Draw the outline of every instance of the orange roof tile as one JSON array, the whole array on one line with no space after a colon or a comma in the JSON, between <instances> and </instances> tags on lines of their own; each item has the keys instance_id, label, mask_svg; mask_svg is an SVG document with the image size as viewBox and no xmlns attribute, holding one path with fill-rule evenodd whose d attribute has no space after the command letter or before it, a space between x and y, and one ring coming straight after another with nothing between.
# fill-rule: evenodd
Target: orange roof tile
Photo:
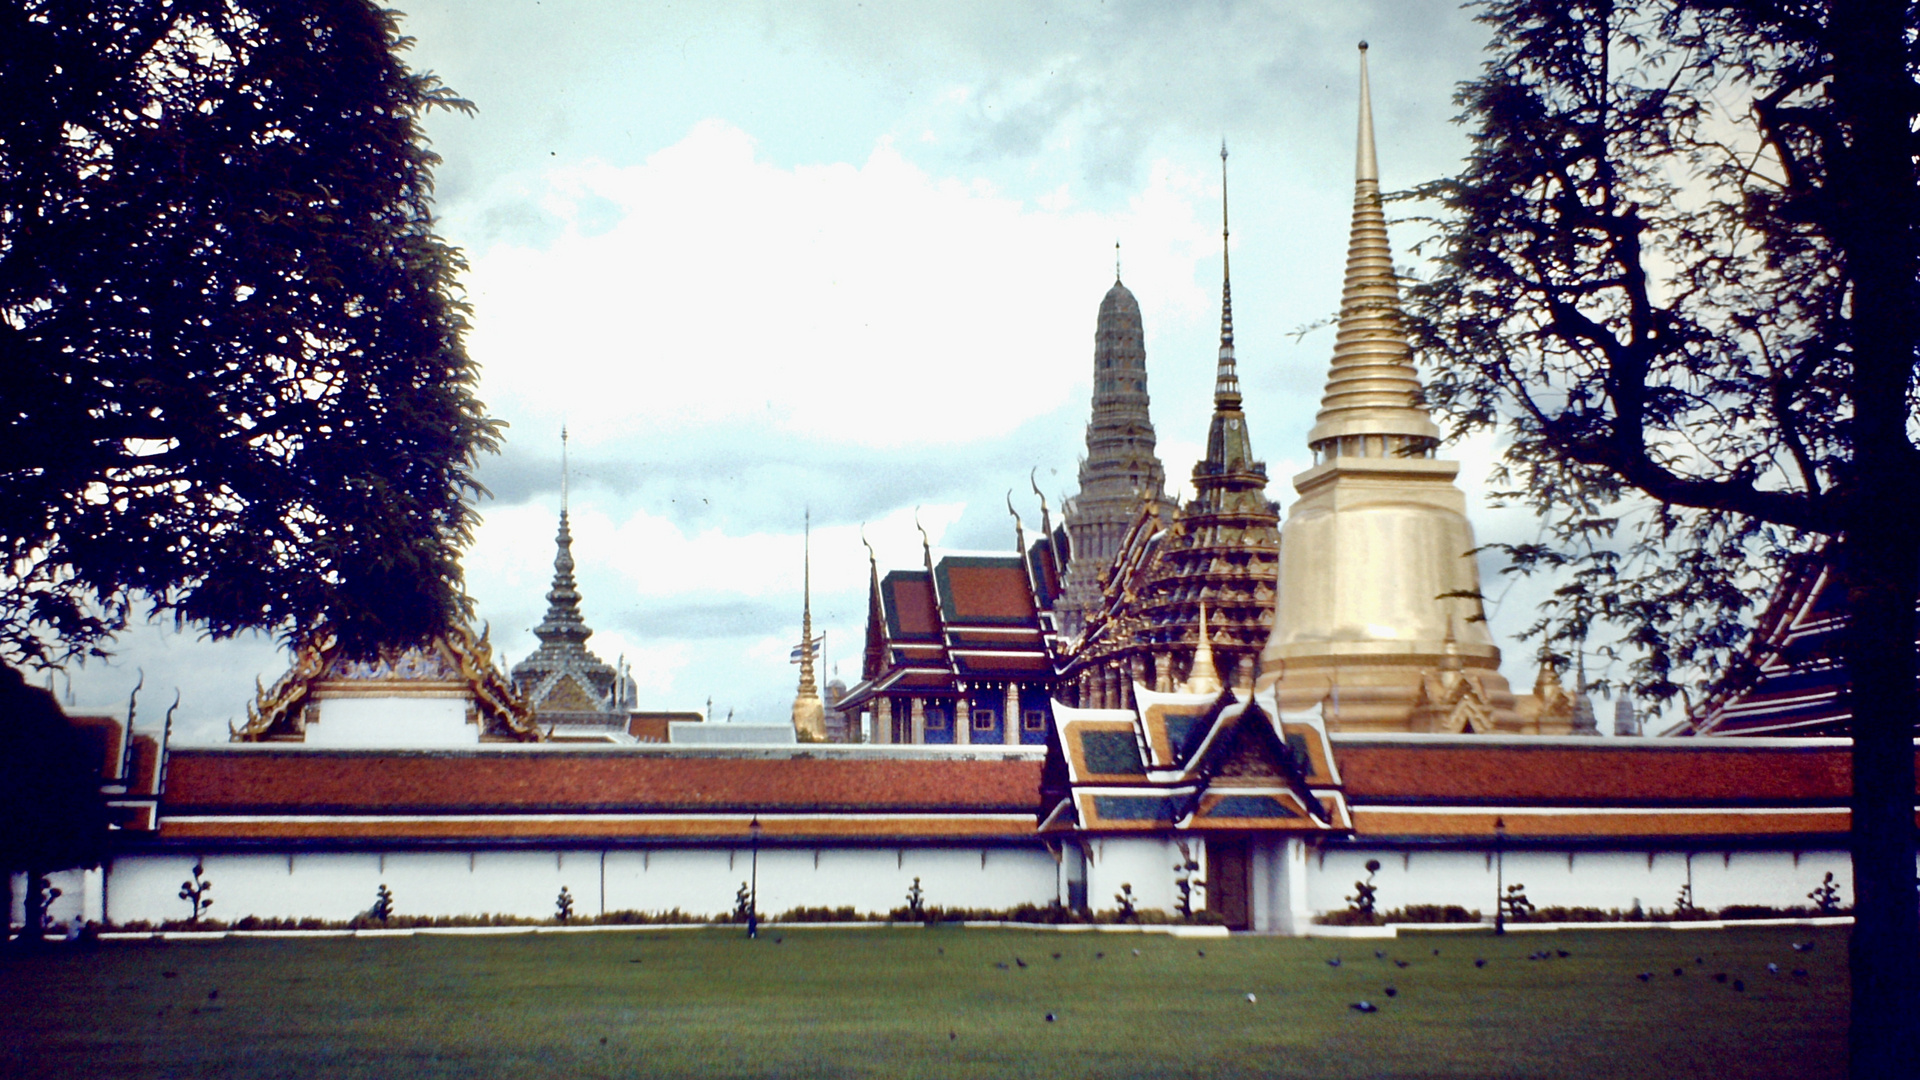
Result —
<instances>
[{"instance_id":1,"label":"orange roof tile","mask_svg":"<svg viewBox=\"0 0 1920 1080\"><path fill-rule=\"evenodd\" d=\"M1747 742L1705 748L1700 741L1674 741L1671 746L1621 747L1599 739L1590 746L1571 746L1558 740L1531 745L1517 741L1468 746L1358 741L1336 737L1334 749L1348 794L1356 803L1538 800L1561 803L1683 803L1688 802L1846 801L1851 791L1849 749L1835 745L1757 746Z\"/></svg>"},{"instance_id":2,"label":"orange roof tile","mask_svg":"<svg viewBox=\"0 0 1920 1080\"><path fill-rule=\"evenodd\" d=\"M1040 762L1030 760L829 759L667 756L619 750L551 752L441 751L357 751L177 749L170 756L165 804L167 815L283 813L584 812L686 812L1032 813L1038 804Z\"/></svg>"}]
</instances>

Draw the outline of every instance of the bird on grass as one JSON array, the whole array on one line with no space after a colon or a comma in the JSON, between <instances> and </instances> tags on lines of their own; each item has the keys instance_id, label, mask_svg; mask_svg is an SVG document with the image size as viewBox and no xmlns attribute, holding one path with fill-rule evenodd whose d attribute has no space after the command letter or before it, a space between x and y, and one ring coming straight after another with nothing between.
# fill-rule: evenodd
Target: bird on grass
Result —
<instances>
[{"instance_id":1,"label":"bird on grass","mask_svg":"<svg viewBox=\"0 0 1920 1080\"><path fill-rule=\"evenodd\" d=\"M604 1036L599 1039L600 1045L605 1046L608 1042L608 1038Z\"/></svg>"},{"instance_id":2,"label":"bird on grass","mask_svg":"<svg viewBox=\"0 0 1920 1080\"><path fill-rule=\"evenodd\" d=\"M1384 959L1386 954L1380 950L1375 950L1374 954L1377 959Z\"/></svg>"},{"instance_id":3,"label":"bird on grass","mask_svg":"<svg viewBox=\"0 0 1920 1080\"><path fill-rule=\"evenodd\" d=\"M1488 962L1483 958L1477 958L1474 962L1474 966L1477 968L1484 968Z\"/></svg>"},{"instance_id":4,"label":"bird on grass","mask_svg":"<svg viewBox=\"0 0 1920 1080\"><path fill-rule=\"evenodd\" d=\"M1652 981L1653 973L1649 972L1643 972L1635 976L1644 983Z\"/></svg>"},{"instance_id":5,"label":"bird on grass","mask_svg":"<svg viewBox=\"0 0 1920 1080\"><path fill-rule=\"evenodd\" d=\"M1015 957L1015 963L1018 967L1023 969L1028 966L1024 960L1018 957Z\"/></svg>"},{"instance_id":6,"label":"bird on grass","mask_svg":"<svg viewBox=\"0 0 1920 1080\"><path fill-rule=\"evenodd\" d=\"M216 1000L219 995L219 990L216 987L208 992L207 998L209 1001Z\"/></svg>"},{"instance_id":7,"label":"bird on grass","mask_svg":"<svg viewBox=\"0 0 1920 1080\"><path fill-rule=\"evenodd\" d=\"M949 1036L950 1040L957 1040L957 1032L950 1029Z\"/></svg>"},{"instance_id":8,"label":"bird on grass","mask_svg":"<svg viewBox=\"0 0 1920 1080\"><path fill-rule=\"evenodd\" d=\"M1725 972L1720 972L1713 975L1714 982L1725 984L1728 980L1729 976Z\"/></svg>"},{"instance_id":9,"label":"bird on grass","mask_svg":"<svg viewBox=\"0 0 1920 1080\"><path fill-rule=\"evenodd\" d=\"M1815 942L1811 940L1803 943L1797 942L1791 944L1793 951L1803 953L1812 951L1815 947Z\"/></svg>"},{"instance_id":10,"label":"bird on grass","mask_svg":"<svg viewBox=\"0 0 1920 1080\"><path fill-rule=\"evenodd\" d=\"M1009 965L1004 962L997 962L995 966L1001 970L1010 970Z\"/></svg>"},{"instance_id":11,"label":"bird on grass","mask_svg":"<svg viewBox=\"0 0 1920 1080\"><path fill-rule=\"evenodd\" d=\"M1197 950L1197 955L1202 958L1204 958L1206 954L1204 950Z\"/></svg>"},{"instance_id":12,"label":"bird on grass","mask_svg":"<svg viewBox=\"0 0 1920 1080\"><path fill-rule=\"evenodd\" d=\"M1792 971L1792 975L1797 978L1805 979L1808 975L1807 969L1802 968L1797 968Z\"/></svg>"},{"instance_id":13,"label":"bird on grass","mask_svg":"<svg viewBox=\"0 0 1920 1080\"><path fill-rule=\"evenodd\" d=\"M1673 969L1673 975L1676 977L1680 977L1684 975L1684 968L1678 967Z\"/></svg>"},{"instance_id":14,"label":"bird on grass","mask_svg":"<svg viewBox=\"0 0 1920 1080\"><path fill-rule=\"evenodd\" d=\"M1441 952L1438 948L1432 949L1432 955L1436 957L1441 956Z\"/></svg>"},{"instance_id":15,"label":"bird on grass","mask_svg":"<svg viewBox=\"0 0 1920 1080\"><path fill-rule=\"evenodd\" d=\"M1056 1013L1050 1012L1045 1015L1046 1022L1051 1023L1055 1022L1057 1019Z\"/></svg>"},{"instance_id":16,"label":"bird on grass","mask_svg":"<svg viewBox=\"0 0 1920 1080\"><path fill-rule=\"evenodd\" d=\"M1567 958L1571 955L1568 950L1558 949L1555 954L1560 958Z\"/></svg>"},{"instance_id":17,"label":"bird on grass","mask_svg":"<svg viewBox=\"0 0 1920 1080\"><path fill-rule=\"evenodd\" d=\"M1255 993L1248 993L1244 996L1249 1004L1257 1003L1257 999Z\"/></svg>"},{"instance_id":18,"label":"bird on grass","mask_svg":"<svg viewBox=\"0 0 1920 1080\"><path fill-rule=\"evenodd\" d=\"M1341 966L1341 960L1337 957L1326 960L1326 962L1329 967L1337 968Z\"/></svg>"},{"instance_id":19,"label":"bird on grass","mask_svg":"<svg viewBox=\"0 0 1920 1080\"><path fill-rule=\"evenodd\" d=\"M1058 952L1051 953L1051 958L1057 961L1062 958L1062 953Z\"/></svg>"},{"instance_id":20,"label":"bird on grass","mask_svg":"<svg viewBox=\"0 0 1920 1080\"><path fill-rule=\"evenodd\" d=\"M1779 968L1777 964L1771 962L1766 965L1767 970L1770 974L1778 976L1779 972Z\"/></svg>"},{"instance_id":21,"label":"bird on grass","mask_svg":"<svg viewBox=\"0 0 1920 1080\"><path fill-rule=\"evenodd\" d=\"M1095 957L1096 960L1104 959L1104 952L1096 952Z\"/></svg>"},{"instance_id":22,"label":"bird on grass","mask_svg":"<svg viewBox=\"0 0 1920 1080\"><path fill-rule=\"evenodd\" d=\"M1733 989L1737 992L1744 992L1745 987L1743 980L1735 979L1732 984Z\"/></svg>"},{"instance_id":23,"label":"bird on grass","mask_svg":"<svg viewBox=\"0 0 1920 1080\"><path fill-rule=\"evenodd\" d=\"M1378 1011L1378 1008L1369 1001L1364 1000L1350 1005L1351 1010L1363 1013L1373 1013Z\"/></svg>"},{"instance_id":24,"label":"bird on grass","mask_svg":"<svg viewBox=\"0 0 1920 1080\"><path fill-rule=\"evenodd\" d=\"M1388 985L1383 991L1386 996L1390 998L1397 996L1397 988Z\"/></svg>"},{"instance_id":25,"label":"bird on grass","mask_svg":"<svg viewBox=\"0 0 1920 1080\"><path fill-rule=\"evenodd\" d=\"M1137 948L1132 949L1132 954L1137 957L1141 955L1141 950Z\"/></svg>"},{"instance_id":26,"label":"bird on grass","mask_svg":"<svg viewBox=\"0 0 1920 1080\"><path fill-rule=\"evenodd\" d=\"M1405 968L1409 966L1410 962L1402 960L1396 959L1393 962L1397 968Z\"/></svg>"}]
</instances>

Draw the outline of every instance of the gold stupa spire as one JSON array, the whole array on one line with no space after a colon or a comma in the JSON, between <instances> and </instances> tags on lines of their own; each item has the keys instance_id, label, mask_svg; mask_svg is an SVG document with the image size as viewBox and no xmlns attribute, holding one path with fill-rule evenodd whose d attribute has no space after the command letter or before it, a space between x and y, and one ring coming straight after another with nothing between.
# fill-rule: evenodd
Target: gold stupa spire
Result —
<instances>
[{"instance_id":1,"label":"gold stupa spire","mask_svg":"<svg viewBox=\"0 0 1920 1080\"><path fill-rule=\"evenodd\" d=\"M1418 404L1419 382L1412 361L1389 244L1380 187L1366 60L1367 44L1360 43L1360 83L1355 200L1337 337L1322 405L1307 440L1319 459L1341 456L1422 456L1437 443L1440 432L1423 406Z\"/></svg>"},{"instance_id":2,"label":"gold stupa spire","mask_svg":"<svg viewBox=\"0 0 1920 1080\"><path fill-rule=\"evenodd\" d=\"M1214 661L1207 624L1207 608L1204 601L1200 604L1198 624L1198 640L1190 672L1183 688L1184 692L1198 694L1217 693L1224 688Z\"/></svg>"},{"instance_id":3,"label":"gold stupa spire","mask_svg":"<svg viewBox=\"0 0 1920 1080\"><path fill-rule=\"evenodd\" d=\"M792 710L792 721L799 737L805 741L825 741L824 705L819 695L815 675L815 656L817 641L812 635L810 605L810 508L806 514L803 538L803 619L802 638L798 651L800 670L799 684Z\"/></svg>"}]
</instances>

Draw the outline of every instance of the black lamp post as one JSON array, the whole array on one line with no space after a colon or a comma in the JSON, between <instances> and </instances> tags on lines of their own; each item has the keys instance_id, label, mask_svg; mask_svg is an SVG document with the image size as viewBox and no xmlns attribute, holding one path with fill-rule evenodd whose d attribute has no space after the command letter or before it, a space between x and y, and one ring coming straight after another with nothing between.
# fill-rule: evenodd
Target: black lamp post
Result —
<instances>
[{"instance_id":1,"label":"black lamp post","mask_svg":"<svg viewBox=\"0 0 1920 1080\"><path fill-rule=\"evenodd\" d=\"M758 918L757 895L757 859L758 845L762 829L756 813L751 820L749 826L751 841L751 879L749 897L749 909L747 915L747 933L749 938L757 938Z\"/></svg>"},{"instance_id":2,"label":"black lamp post","mask_svg":"<svg viewBox=\"0 0 1920 1080\"><path fill-rule=\"evenodd\" d=\"M1494 824L1495 830L1496 866L1496 912L1495 935L1505 935L1504 925L1505 907L1503 874L1505 825L1503 817L1497 816Z\"/></svg>"}]
</instances>

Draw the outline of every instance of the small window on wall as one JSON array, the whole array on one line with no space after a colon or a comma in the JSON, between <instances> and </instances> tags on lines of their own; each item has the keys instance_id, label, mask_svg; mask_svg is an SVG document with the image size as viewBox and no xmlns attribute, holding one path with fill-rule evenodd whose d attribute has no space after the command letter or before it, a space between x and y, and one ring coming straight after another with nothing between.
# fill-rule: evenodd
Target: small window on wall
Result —
<instances>
[{"instance_id":1,"label":"small window on wall","mask_svg":"<svg viewBox=\"0 0 1920 1080\"><path fill-rule=\"evenodd\" d=\"M1027 731L1039 732L1045 730L1045 714L1043 710L1031 709L1023 711L1023 729Z\"/></svg>"},{"instance_id":2,"label":"small window on wall","mask_svg":"<svg viewBox=\"0 0 1920 1080\"><path fill-rule=\"evenodd\" d=\"M976 708L971 711L971 725L974 730L991 730L995 727L997 719L997 712L991 708Z\"/></svg>"},{"instance_id":3,"label":"small window on wall","mask_svg":"<svg viewBox=\"0 0 1920 1080\"><path fill-rule=\"evenodd\" d=\"M948 723L946 708L941 707L928 707L924 710L925 726L928 730L946 730Z\"/></svg>"}]
</instances>

